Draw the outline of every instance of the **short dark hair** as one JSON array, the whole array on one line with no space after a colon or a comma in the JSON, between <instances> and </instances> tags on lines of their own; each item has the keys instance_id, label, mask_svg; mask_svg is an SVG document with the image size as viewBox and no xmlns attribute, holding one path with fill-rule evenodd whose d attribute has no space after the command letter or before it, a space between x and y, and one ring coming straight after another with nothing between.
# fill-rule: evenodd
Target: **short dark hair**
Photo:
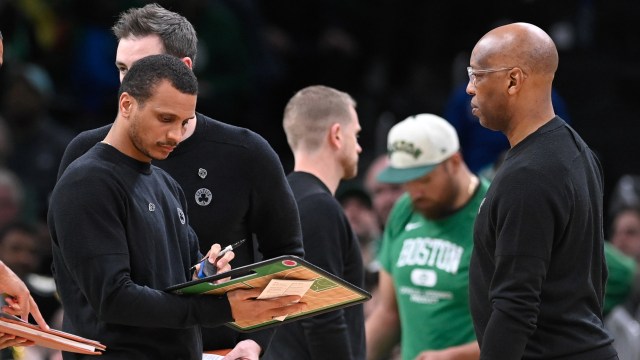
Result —
<instances>
[{"instance_id":1,"label":"short dark hair","mask_svg":"<svg viewBox=\"0 0 640 360\"><path fill-rule=\"evenodd\" d=\"M164 47L166 53L180 58L187 57L191 58L193 64L195 65L197 53L197 35L192 25L186 18L179 14L168 10L159 5L155 4L148 4L141 8L131 8L121 13L117 21L111 29L118 40L131 36L142 37L155 34L159 36Z\"/></svg>"},{"instance_id":2,"label":"short dark hair","mask_svg":"<svg viewBox=\"0 0 640 360\"><path fill-rule=\"evenodd\" d=\"M172 86L182 93L186 94L197 95L198 91L198 85L196 77L188 66L178 58L174 56L166 54L146 56L136 61L127 72L123 79L119 90L118 97L126 92L138 101L141 105L154 95L153 93L156 87L161 81L166 80L170 82Z\"/></svg>"}]
</instances>

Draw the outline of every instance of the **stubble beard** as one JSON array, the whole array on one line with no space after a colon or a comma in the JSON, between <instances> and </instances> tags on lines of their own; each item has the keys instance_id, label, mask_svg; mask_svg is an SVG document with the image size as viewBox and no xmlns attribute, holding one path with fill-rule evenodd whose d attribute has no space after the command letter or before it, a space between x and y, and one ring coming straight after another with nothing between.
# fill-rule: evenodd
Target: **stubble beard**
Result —
<instances>
[{"instance_id":1,"label":"stubble beard","mask_svg":"<svg viewBox=\"0 0 640 360\"><path fill-rule=\"evenodd\" d=\"M356 177L358 172L358 159L352 160L346 157L341 161L344 172L344 176L343 176L342 180L347 180L352 179Z\"/></svg>"},{"instance_id":2,"label":"stubble beard","mask_svg":"<svg viewBox=\"0 0 640 360\"><path fill-rule=\"evenodd\" d=\"M129 130L129 136L134 147L141 153L152 160L163 160L152 155L150 151L143 145L143 141L139 134L139 129L138 125L140 120L138 115L136 114L133 118L131 122L131 126Z\"/></svg>"}]
</instances>

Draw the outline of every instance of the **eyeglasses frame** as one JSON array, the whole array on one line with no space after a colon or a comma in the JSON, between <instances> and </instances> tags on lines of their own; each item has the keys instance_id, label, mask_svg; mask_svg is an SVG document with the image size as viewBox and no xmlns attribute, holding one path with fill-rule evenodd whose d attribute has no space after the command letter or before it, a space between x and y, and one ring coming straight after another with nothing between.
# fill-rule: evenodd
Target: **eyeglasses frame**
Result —
<instances>
[{"instance_id":1,"label":"eyeglasses frame","mask_svg":"<svg viewBox=\"0 0 640 360\"><path fill-rule=\"evenodd\" d=\"M477 74L485 74L512 70L517 67L508 67L493 69L474 69L470 66L467 67L467 72L469 77L469 81L472 83L475 88L476 85Z\"/></svg>"}]
</instances>

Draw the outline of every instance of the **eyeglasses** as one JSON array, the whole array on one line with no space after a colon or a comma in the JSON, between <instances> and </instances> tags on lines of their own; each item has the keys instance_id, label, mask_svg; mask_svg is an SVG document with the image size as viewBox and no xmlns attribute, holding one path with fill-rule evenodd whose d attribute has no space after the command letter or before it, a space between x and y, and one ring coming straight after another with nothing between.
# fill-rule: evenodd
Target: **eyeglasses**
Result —
<instances>
[{"instance_id":1,"label":"eyeglasses","mask_svg":"<svg viewBox=\"0 0 640 360\"><path fill-rule=\"evenodd\" d=\"M495 72L506 71L514 69L514 67L510 67L494 69L478 69L474 70L470 65L467 69L468 74L470 82L472 83L475 88L476 84L476 81L477 75L482 74L493 73Z\"/></svg>"}]
</instances>

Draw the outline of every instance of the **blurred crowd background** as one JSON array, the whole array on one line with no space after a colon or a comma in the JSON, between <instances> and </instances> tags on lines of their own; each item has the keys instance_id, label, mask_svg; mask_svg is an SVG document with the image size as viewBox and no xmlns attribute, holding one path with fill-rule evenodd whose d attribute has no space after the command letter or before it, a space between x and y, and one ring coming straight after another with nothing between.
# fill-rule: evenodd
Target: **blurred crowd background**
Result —
<instances>
[{"instance_id":1,"label":"blurred crowd background","mask_svg":"<svg viewBox=\"0 0 640 360\"><path fill-rule=\"evenodd\" d=\"M600 157L605 173L605 197L610 197L616 183L624 174L640 174L639 146L640 122L633 107L639 93L637 87L640 76L640 27L633 25L640 13L640 3L632 0L569 0L563 1L509 0L488 1L348 0L178 0L156 2L185 16L193 23L200 41L195 71L201 83L198 110L221 121L250 128L266 138L279 155L287 173L293 162L281 125L283 107L291 95L304 86L321 83L348 92L357 100L362 131L360 142L364 149L360 164L362 174L376 156L384 152L388 128L409 115L428 112L441 115L466 84L469 53L480 36L499 24L521 20L543 27L554 39L561 55L555 85L571 123ZM139 0L81 1L73 0L0 0L0 29L4 35L5 61L0 77L0 163L17 175L24 189L23 215L32 220L45 219L48 192L53 188L59 160L68 141L80 131L103 125L115 119L118 76L114 62L117 43L110 29L120 11L150 2Z\"/></svg>"}]
</instances>

